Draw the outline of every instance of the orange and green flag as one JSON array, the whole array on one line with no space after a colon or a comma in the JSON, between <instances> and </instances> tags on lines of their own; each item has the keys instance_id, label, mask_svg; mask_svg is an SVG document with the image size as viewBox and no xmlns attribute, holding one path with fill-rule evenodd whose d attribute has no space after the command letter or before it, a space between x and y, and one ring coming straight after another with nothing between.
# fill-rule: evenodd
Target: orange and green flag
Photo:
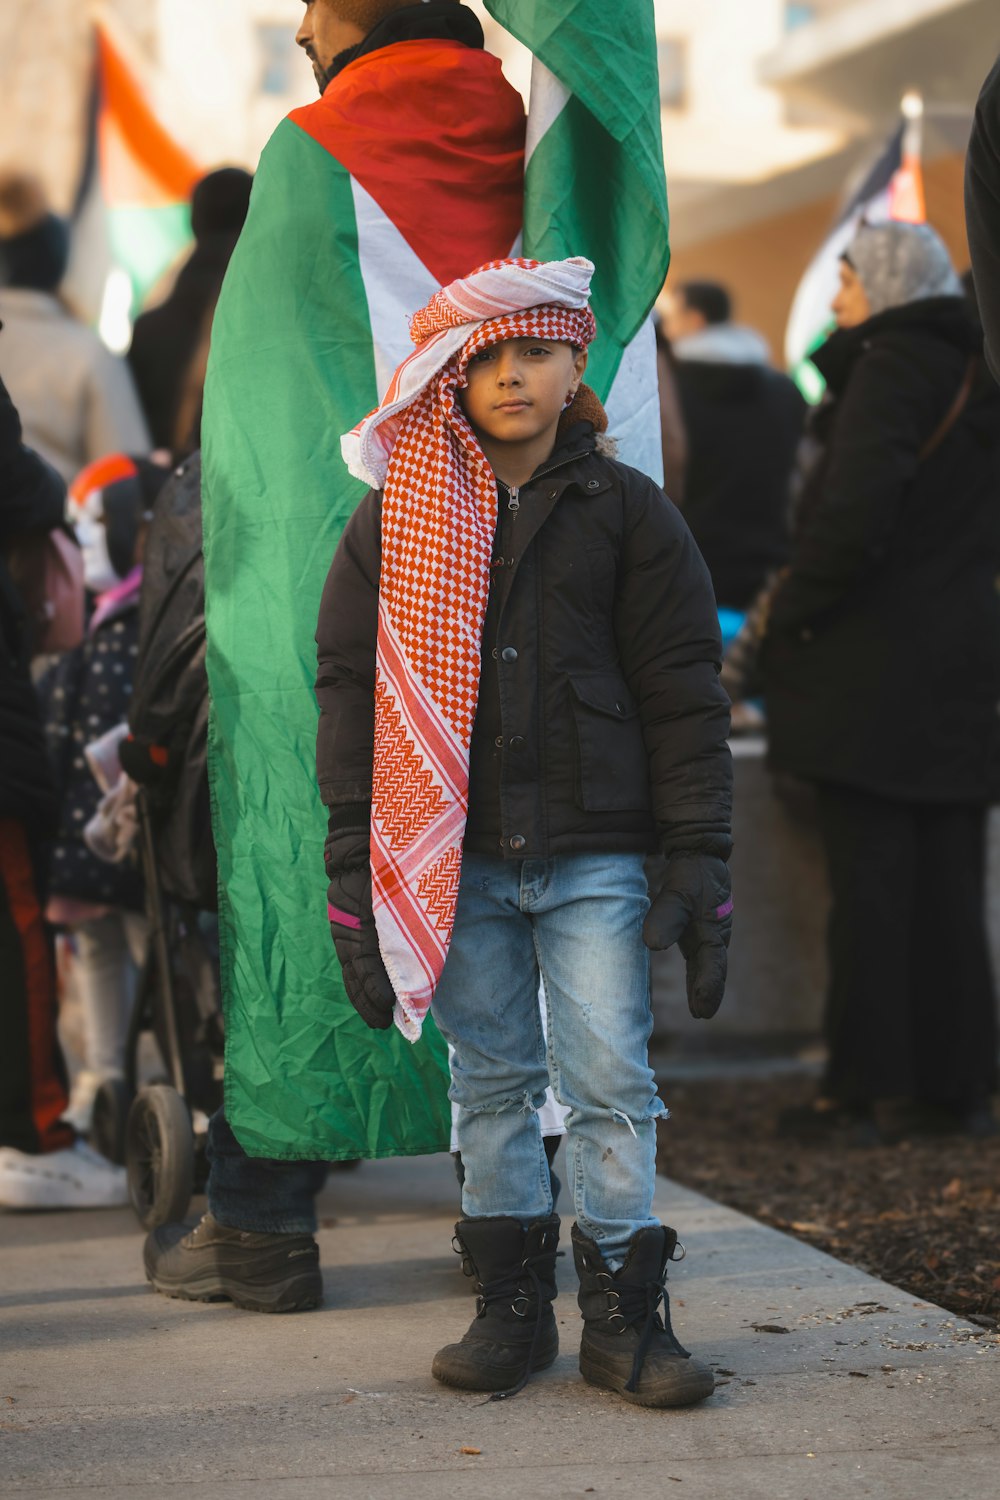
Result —
<instances>
[{"instance_id":1,"label":"orange and green flag","mask_svg":"<svg viewBox=\"0 0 1000 1500\"><path fill-rule=\"evenodd\" d=\"M114 265L126 271L132 287L132 314L140 309L147 294L191 242L190 195L203 170L167 131L151 107L138 73L104 24L95 25L95 56L87 151L74 215L76 235L88 242L84 248L95 261L103 255L102 277Z\"/></svg>"}]
</instances>

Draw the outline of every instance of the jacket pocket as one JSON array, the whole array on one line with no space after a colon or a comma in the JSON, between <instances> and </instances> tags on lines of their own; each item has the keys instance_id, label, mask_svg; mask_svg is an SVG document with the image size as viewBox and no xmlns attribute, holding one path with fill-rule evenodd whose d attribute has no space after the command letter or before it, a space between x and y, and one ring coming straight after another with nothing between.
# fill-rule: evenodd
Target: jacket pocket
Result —
<instances>
[{"instance_id":1,"label":"jacket pocket","mask_svg":"<svg viewBox=\"0 0 1000 1500\"><path fill-rule=\"evenodd\" d=\"M615 674L596 674L570 678L578 751L577 802L584 810L597 812L647 810L650 805L648 764L637 705L621 678Z\"/></svg>"}]
</instances>

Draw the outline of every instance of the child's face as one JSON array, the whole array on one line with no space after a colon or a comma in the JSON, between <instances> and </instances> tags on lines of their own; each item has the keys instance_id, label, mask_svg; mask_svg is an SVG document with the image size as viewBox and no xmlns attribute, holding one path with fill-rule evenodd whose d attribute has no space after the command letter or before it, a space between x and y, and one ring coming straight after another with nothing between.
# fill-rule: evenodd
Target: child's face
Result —
<instances>
[{"instance_id":1,"label":"child's face","mask_svg":"<svg viewBox=\"0 0 1000 1500\"><path fill-rule=\"evenodd\" d=\"M462 409L478 435L498 444L533 445L551 432L553 442L559 418L570 396L577 392L587 361L586 352L567 343L546 341L535 338L514 338L483 349L470 360L467 369L467 387L458 393Z\"/></svg>"}]
</instances>

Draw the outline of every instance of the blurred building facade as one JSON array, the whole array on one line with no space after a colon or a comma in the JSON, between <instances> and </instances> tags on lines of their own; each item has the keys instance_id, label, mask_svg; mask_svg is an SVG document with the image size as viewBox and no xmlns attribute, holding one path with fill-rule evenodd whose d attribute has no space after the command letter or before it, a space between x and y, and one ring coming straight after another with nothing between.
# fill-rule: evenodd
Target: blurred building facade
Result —
<instances>
[{"instance_id":1,"label":"blurred building facade","mask_svg":"<svg viewBox=\"0 0 1000 1500\"><path fill-rule=\"evenodd\" d=\"M310 65L293 42L302 14L302 0L90 0L46 0L39 6L12 2L0 8L0 164L30 164L43 177L58 210L70 209L82 167L93 54L93 20L103 19L147 89L152 104L168 129L207 169L227 163L253 168L272 129L290 109L316 96Z\"/></svg>"},{"instance_id":2,"label":"blurred building facade","mask_svg":"<svg viewBox=\"0 0 1000 1500\"><path fill-rule=\"evenodd\" d=\"M655 0L665 153L672 217L673 277L716 276L735 288L739 317L762 328L778 351L793 289L832 219L844 186L893 129L902 92L917 88L927 103L925 170L929 214L963 267L966 262L961 197L961 162L976 92L1000 46L1000 4L993 0L750 0ZM228 162L254 167L269 133L289 109L315 96L311 70L293 42L303 0L45 0L44 4L9 3L0 8L0 164L31 163L45 179L57 208L69 209L80 173L90 74L92 18L104 15L145 81L154 105L168 127L207 169ZM510 80L527 95L531 64L523 48L486 17L481 0L468 0L486 24L488 45L500 54Z\"/></svg>"},{"instance_id":3,"label":"blurred building facade","mask_svg":"<svg viewBox=\"0 0 1000 1500\"><path fill-rule=\"evenodd\" d=\"M738 317L763 329L778 355L793 290L833 220L847 185L876 155L899 120L899 104L906 91L919 91L925 104L924 169L928 217L945 238L960 270L968 264L962 195L964 153L978 90L1000 48L1000 7L992 0L813 0L809 3L763 0L714 0L694 7L681 0L655 0L661 55L670 40L686 62L686 85L671 83L664 104L664 142L672 212L673 278L707 277L727 282L736 293Z\"/></svg>"}]
</instances>

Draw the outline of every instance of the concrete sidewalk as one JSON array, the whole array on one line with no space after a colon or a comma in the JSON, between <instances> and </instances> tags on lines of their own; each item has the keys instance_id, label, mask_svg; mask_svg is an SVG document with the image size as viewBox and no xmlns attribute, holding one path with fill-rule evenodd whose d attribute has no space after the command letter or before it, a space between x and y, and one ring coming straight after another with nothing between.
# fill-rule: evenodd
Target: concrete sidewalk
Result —
<instances>
[{"instance_id":1,"label":"concrete sidewalk","mask_svg":"<svg viewBox=\"0 0 1000 1500\"><path fill-rule=\"evenodd\" d=\"M326 1304L314 1313L273 1318L151 1294L140 1272L141 1233L129 1212L0 1216L0 1491L2 1495L147 1500L189 1491L219 1500L258 1495L281 1500L490 1500L617 1496L653 1500L668 1495L756 1500L832 1500L860 1496L995 1500L1000 1470L1000 1339L669 1182L661 1181L657 1210L680 1230L689 1258L670 1270L675 1326L682 1340L717 1367L720 1389L703 1407L677 1412L647 1412L582 1384L575 1367L579 1329L570 1256L561 1261L559 1315L565 1352L509 1404L444 1389L428 1375L435 1348L462 1333L474 1303L449 1244L458 1195L449 1158L369 1163L354 1173L333 1173L321 1204Z\"/></svg>"}]
</instances>

